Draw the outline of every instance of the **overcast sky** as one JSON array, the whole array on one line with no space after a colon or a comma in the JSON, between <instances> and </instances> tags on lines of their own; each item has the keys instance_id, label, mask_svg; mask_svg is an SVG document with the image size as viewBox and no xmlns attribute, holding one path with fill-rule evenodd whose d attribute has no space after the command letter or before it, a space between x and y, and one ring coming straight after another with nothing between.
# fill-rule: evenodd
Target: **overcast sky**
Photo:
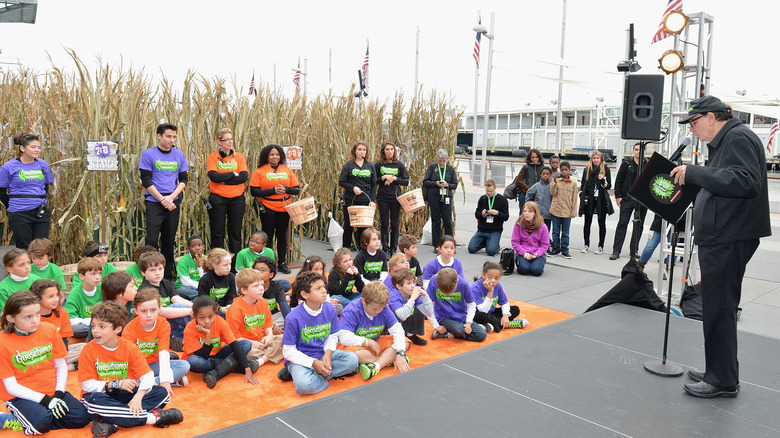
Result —
<instances>
[{"instance_id":1,"label":"overcast sky","mask_svg":"<svg viewBox=\"0 0 780 438\"><path fill-rule=\"evenodd\" d=\"M448 92L454 104L471 112L474 99L474 61L472 57L478 9L487 28L490 24L490 11L496 14L491 110L550 107L550 101L556 99L563 0L531 1L522 0L473 2L461 1L300 1L286 2L175 0L108 1L104 0L39 0L37 24L0 24L0 62L18 62L42 72L51 68L51 63L72 72L73 64L64 50L71 47L92 70L99 62L142 69L158 80L163 75L179 85L188 68L206 77L235 77L245 93L254 70L256 82L275 83L287 96L294 94L293 73L299 58L308 60L308 94L332 91L344 94L356 80L366 49L366 39L370 41L369 97L389 101L397 91L411 99L414 88L416 31L420 34L419 81L424 93ZM622 79L614 66L625 57L628 23L635 23L638 57L643 73L659 73L656 62L662 52L672 47L672 37L650 46L667 1L663 0L568 0L566 18L564 106L591 106L602 96L608 104L620 104ZM776 101L780 96L777 50L780 4L777 0L733 1L683 0L685 13L707 12L715 18L712 67L712 95L736 100L736 90L747 89L746 99ZM483 37L478 109L483 112L489 39ZM332 50L332 78L329 82L329 50ZM3 64L4 71L14 67Z\"/></svg>"}]
</instances>

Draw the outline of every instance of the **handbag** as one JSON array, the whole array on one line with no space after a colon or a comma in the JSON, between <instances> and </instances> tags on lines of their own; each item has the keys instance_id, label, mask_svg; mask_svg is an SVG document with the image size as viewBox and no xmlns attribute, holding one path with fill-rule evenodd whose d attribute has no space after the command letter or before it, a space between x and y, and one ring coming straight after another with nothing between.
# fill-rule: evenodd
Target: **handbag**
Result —
<instances>
[{"instance_id":1,"label":"handbag","mask_svg":"<svg viewBox=\"0 0 780 438\"><path fill-rule=\"evenodd\" d=\"M503 193L504 197L505 197L512 200L516 199L518 195L519 187L513 182L506 186L506 187Z\"/></svg>"}]
</instances>

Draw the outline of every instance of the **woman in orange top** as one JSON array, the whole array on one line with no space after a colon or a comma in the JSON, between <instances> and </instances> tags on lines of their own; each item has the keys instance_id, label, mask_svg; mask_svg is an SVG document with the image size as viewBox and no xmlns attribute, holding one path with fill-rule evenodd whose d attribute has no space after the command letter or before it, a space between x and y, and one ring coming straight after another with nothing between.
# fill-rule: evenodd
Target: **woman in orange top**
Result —
<instances>
[{"instance_id":1,"label":"woman in orange top","mask_svg":"<svg viewBox=\"0 0 780 438\"><path fill-rule=\"evenodd\" d=\"M258 199L260 206L260 216L262 224L262 229L269 237L268 246L272 246L274 238L276 238L278 268L279 272L286 274L291 272L286 263L287 251L287 232L289 225L290 217L284 207L290 203L291 196L300 194L300 187L296 176L285 164L285 153L279 145L268 145L261 150L258 167L254 172L250 184L250 191L252 196Z\"/></svg>"},{"instance_id":2,"label":"woman in orange top","mask_svg":"<svg viewBox=\"0 0 780 438\"><path fill-rule=\"evenodd\" d=\"M226 223L228 232L229 244L229 251L233 254L237 254L242 248L242 238L241 234L245 209L244 184L249 178L247 165L244 156L234 151L234 136L231 130L223 127L217 134L218 150L207 157L207 175L210 181L210 192L209 200L211 207L208 211L211 231L211 248L225 248L224 243Z\"/></svg>"}]
</instances>

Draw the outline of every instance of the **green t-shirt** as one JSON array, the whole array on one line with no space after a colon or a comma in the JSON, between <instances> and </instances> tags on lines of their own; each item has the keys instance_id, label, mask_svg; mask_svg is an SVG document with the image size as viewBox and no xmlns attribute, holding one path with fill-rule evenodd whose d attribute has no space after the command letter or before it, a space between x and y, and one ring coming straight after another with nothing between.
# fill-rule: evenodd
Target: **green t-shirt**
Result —
<instances>
[{"instance_id":1,"label":"green t-shirt","mask_svg":"<svg viewBox=\"0 0 780 438\"><path fill-rule=\"evenodd\" d=\"M177 264L176 269L177 278L175 282L175 286L177 291L182 285L180 277L189 277L192 281L198 282L201 276L199 268L190 253L187 253L181 258Z\"/></svg>"},{"instance_id":2,"label":"green t-shirt","mask_svg":"<svg viewBox=\"0 0 780 438\"><path fill-rule=\"evenodd\" d=\"M51 280L57 282L60 286L61 290L66 290L66 283L62 271L60 267L53 263L49 262L47 266L43 270L36 268L38 267L34 264L31 265L31 273L37 276L41 279L46 279Z\"/></svg>"},{"instance_id":3,"label":"green t-shirt","mask_svg":"<svg viewBox=\"0 0 780 438\"><path fill-rule=\"evenodd\" d=\"M274 252L271 248L265 247L263 251L259 254L254 252L249 248L245 248L238 253L236 259L236 270L239 271L246 268L252 268L256 259L261 256L269 257L274 260L276 260Z\"/></svg>"},{"instance_id":4,"label":"green t-shirt","mask_svg":"<svg viewBox=\"0 0 780 438\"><path fill-rule=\"evenodd\" d=\"M5 303L10 296L15 292L22 290L29 290L32 283L40 278L36 275L31 273L26 281L17 282L9 275L0 282L0 311L4 308Z\"/></svg>"},{"instance_id":5,"label":"green t-shirt","mask_svg":"<svg viewBox=\"0 0 780 438\"><path fill-rule=\"evenodd\" d=\"M102 282L102 278L113 272L117 272L119 270L115 266L110 263L106 263L103 267L101 277L101 284ZM77 288L81 289L82 285L82 281L77 272L74 276L72 284L72 290L75 290ZM100 283L98 286L98 290L100 290Z\"/></svg>"},{"instance_id":6,"label":"green t-shirt","mask_svg":"<svg viewBox=\"0 0 780 438\"><path fill-rule=\"evenodd\" d=\"M141 283L143 282L144 278L137 263L128 266L128 268L124 271L128 274L132 276L135 281L136 287L140 287Z\"/></svg>"},{"instance_id":7,"label":"green t-shirt","mask_svg":"<svg viewBox=\"0 0 780 438\"><path fill-rule=\"evenodd\" d=\"M93 296L88 296L79 284L78 288L74 285L67 298L64 308L68 313L71 318L90 318L93 308L102 301L102 296L99 285Z\"/></svg>"}]
</instances>

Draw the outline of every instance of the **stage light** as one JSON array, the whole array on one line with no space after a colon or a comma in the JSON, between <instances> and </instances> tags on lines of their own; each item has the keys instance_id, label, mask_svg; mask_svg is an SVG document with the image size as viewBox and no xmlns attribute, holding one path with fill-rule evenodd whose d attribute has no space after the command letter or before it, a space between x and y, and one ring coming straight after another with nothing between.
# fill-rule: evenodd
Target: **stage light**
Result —
<instances>
[{"instance_id":1,"label":"stage light","mask_svg":"<svg viewBox=\"0 0 780 438\"><path fill-rule=\"evenodd\" d=\"M688 17L681 11L677 10L669 13L664 19L664 30L669 34L678 34L682 32L686 27L689 20Z\"/></svg>"},{"instance_id":2,"label":"stage light","mask_svg":"<svg viewBox=\"0 0 780 438\"><path fill-rule=\"evenodd\" d=\"M668 50L663 54L659 60L659 68L663 70L667 74L671 74L679 70L684 67L683 56L679 52L672 50Z\"/></svg>"}]
</instances>

